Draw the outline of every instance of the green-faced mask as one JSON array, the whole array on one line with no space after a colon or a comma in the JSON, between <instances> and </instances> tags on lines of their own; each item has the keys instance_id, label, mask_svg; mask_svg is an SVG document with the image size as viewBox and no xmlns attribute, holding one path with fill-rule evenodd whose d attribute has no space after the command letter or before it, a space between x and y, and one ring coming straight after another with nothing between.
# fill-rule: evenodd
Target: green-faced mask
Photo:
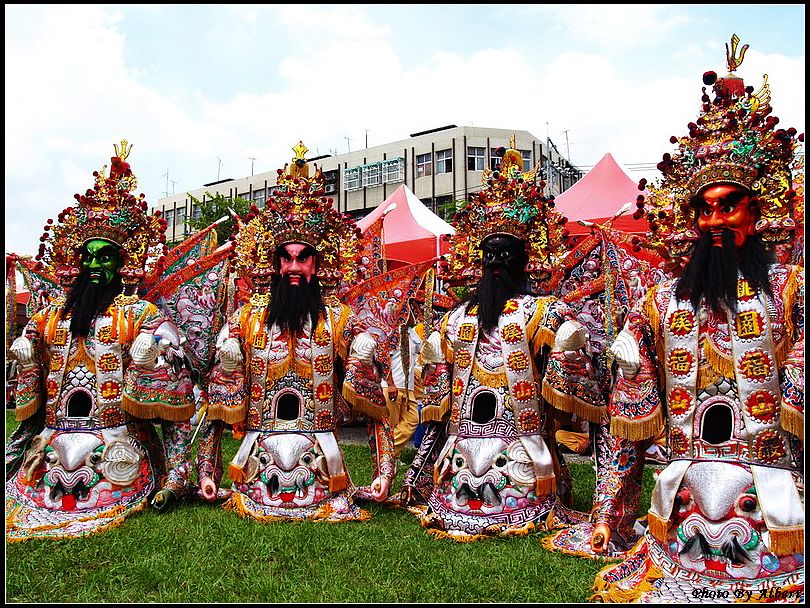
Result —
<instances>
[{"instance_id":1,"label":"green-faced mask","mask_svg":"<svg viewBox=\"0 0 810 608\"><path fill-rule=\"evenodd\" d=\"M107 285L113 280L122 264L122 260L120 255L118 246L109 241L101 239L94 239L89 241L85 244L82 263L83 267L90 272L90 283Z\"/></svg>"}]
</instances>

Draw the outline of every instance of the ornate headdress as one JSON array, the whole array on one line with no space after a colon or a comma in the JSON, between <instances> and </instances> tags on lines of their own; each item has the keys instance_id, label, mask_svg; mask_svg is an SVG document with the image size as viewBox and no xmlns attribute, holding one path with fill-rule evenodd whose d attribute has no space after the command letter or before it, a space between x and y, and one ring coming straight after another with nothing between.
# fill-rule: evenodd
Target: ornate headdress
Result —
<instances>
[{"instance_id":1,"label":"ornate headdress","mask_svg":"<svg viewBox=\"0 0 810 608\"><path fill-rule=\"evenodd\" d=\"M247 277L259 291L266 291L274 272L274 255L278 247L291 242L307 243L317 251L319 259L318 277L324 288L334 289L341 280L350 283L355 280L360 249L359 230L351 219L333 208L333 199L323 196L324 175L315 164L314 176L310 178L308 165L304 155L308 150L301 141L293 149L295 153L292 164L278 170L277 186L262 210L254 209L236 235L232 258L235 269L240 276Z\"/></svg>"},{"instance_id":2,"label":"ornate headdress","mask_svg":"<svg viewBox=\"0 0 810 608\"><path fill-rule=\"evenodd\" d=\"M504 152L500 166L494 170L484 169L482 179L484 189L472 196L464 208L456 213L452 221L456 233L444 236L450 243L450 253L445 256L441 277L452 285L472 285L482 276L480 243L488 237L496 235L510 235L524 241L528 260L526 270L535 290L551 275L552 256L563 253L563 232L566 220L554 207L553 197L546 197L543 193L545 181L535 181L539 165L524 173L522 155L515 147L515 138L513 134L509 149Z\"/></svg>"},{"instance_id":3,"label":"ornate headdress","mask_svg":"<svg viewBox=\"0 0 810 608\"><path fill-rule=\"evenodd\" d=\"M78 205L66 208L58 216L56 225L48 219L37 256L38 268L51 274L64 286L71 285L82 271L82 246L92 239L105 239L119 246L123 264L118 271L124 285L138 285L165 252L165 233L166 221L157 214L149 216L144 193L136 197L131 193L137 186L137 180L126 160L132 148L125 139L120 146L114 145L116 154L111 160L109 176L105 175L107 165L94 173L95 185L84 194L75 194Z\"/></svg>"},{"instance_id":4,"label":"ornate headdress","mask_svg":"<svg viewBox=\"0 0 810 608\"><path fill-rule=\"evenodd\" d=\"M769 246L789 242L795 229L794 211L797 206L803 206L794 189L792 172L799 143L804 141L804 134L797 135L796 129L775 129L779 119L771 115L770 92L766 74L762 85L756 93L733 73L741 64L748 45L744 45L737 56L739 38L733 34L730 48L726 45L727 63L730 74L719 79L715 72L706 72L703 77L704 84L713 86L715 98L711 100L704 85L701 111L696 121L688 124L689 135L669 140L679 148L674 154L665 153L657 166L663 175L662 183L649 185L642 179L638 188L649 190L647 216L651 232L651 244L676 257L687 255L699 236L695 228L695 211L689 200L708 185L723 183L740 185L750 190L759 202L761 217L754 228ZM637 215L643 214L644 202L642 197Z\"/></svg>"}]
</instances>

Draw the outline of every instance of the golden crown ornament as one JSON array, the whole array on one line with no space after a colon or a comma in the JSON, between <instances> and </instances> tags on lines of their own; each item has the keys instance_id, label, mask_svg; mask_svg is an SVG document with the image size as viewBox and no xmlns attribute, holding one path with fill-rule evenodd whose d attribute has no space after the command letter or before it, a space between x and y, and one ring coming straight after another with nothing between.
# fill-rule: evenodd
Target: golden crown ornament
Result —
<instances>
[{"instance_id":1,"label":"golden crown ornament","mask_svg":"<svg viewBox=\"0 0 810 608\"><path fill-rule=\"evenodd\" d=\"M797 169L803 171L803 157L798 151L805 137L793 128L776 128L779 119L771 115L770 92L767 73L758 92L733 73L741 64L748 45L738 48L740 39L733 34L730 47L726 45L728 75L719 79L713 70L703 74L703 83L712 86L714 99L702 88L702 104L698 118L688 124L689 134L680 138L672 136L670 142L679 146L673 154L666 153L657 166L664 178L659 182L651 184L641 179L639 189L648 189L648 198L639 197L635 218L641 218L645 214L650 226L649 245L676 259L689 254L699 235L696 229L695 209L689 201L707 186L714 184L736 184L749 189L759 203L761 216L754 228L769 247L792 240L796 225L795 210L803 210L803 187L797 192L795 181Z\"/></svg>"},{"instance_id":2,"label":"golden crown ornament","mask_svg":"<svg viewBox=\"0 0 810 608\"><path fill-rule=\"evenodd\" d=\"M510 139L510 147L504 151L500 166L494 170L484 169L482 177L483 190L471 196L467 204L455 214L451 222L455 230L453 235L444 235L450 246L450 252L443 257L441 278L454 286L475 284L482 275L480 243L488 237L496 235L510 235L525 242L527 259L526 270L533 289L539 292L542 283L550 277L555 258L563 252L565 217L554 209L554 199L543 194L545 182L536 180L539 164L524 173L522 155L515 147L515 135Z\"/></svg>"},{"instance_id":3,"label":"golden crown ornament","mask_svg":"<svg viewBox=\"0 0 810 608\"><path fill-rule=\"evenodd\" d=\"M51 218L47 222L36 259L40 270L50 273L63 286L71 286L82 270L82 246L92 239L105 239L117 245L122 258L122 265L118 272L124 284L134 286L141 282L160 261L165 252L165 232L166 222L159 213L149 216L144 193L137 196L131 194L137 186L137 180L126 160L133 147L124 138L119 146L114 144L115 154L111 159L109 177L106 173L107 165L93 173L95 184L83 194L76 194L77 205L65 209L58 215L56 224Z\"/></svg>"},{"instance_id":4,"label":"golden crown ornament","mask_svg":"<svg viewBox=\"0 0 810 608\"><path fill-rule=\"evenodd\" d=\"M308 162L304 156L308 150L301 141L292 149L295 153L291 163L278 170L277 185L261 210L254 207L233 239L235 243L232 256L232 265L237 273L251 282L257 292L266 292L275 273L274 254L281 245L294 242L308 244L317 251L319 260L317 275L324 289L335 289L341 281L352 284L356 279L361 247L359 229L350 217L337 211L333 206L333 199L324 196L324 175L314 162L314 175L310 178Z\"/></svg>"}]
</instances>

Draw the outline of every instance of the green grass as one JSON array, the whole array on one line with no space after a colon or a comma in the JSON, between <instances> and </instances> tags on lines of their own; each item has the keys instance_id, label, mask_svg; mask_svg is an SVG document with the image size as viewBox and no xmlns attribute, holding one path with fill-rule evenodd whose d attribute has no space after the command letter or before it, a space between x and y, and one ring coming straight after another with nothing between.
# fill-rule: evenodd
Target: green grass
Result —
<instances>
[{"instance_id":1,"label":"green grass","mask_svg":"<svg viewBox=\"0 0 810 608\"><path fill-rule=\"evenodd\" d=\"M166 516L147 510L130 517L122 526L92 537L70 540L38 540L6 545L6 598L8 602L52 603L275 602L313 603L322 602L582 602L588 598L595 574L605 563L544 551L538 534L522 538L494 539L462 544L431 537L408 512L373 504L364 506L373 514L370 521L335 524L311 522L261 524L240 518L236 513L198 502L185 503ZM570 464L576 482L574 508L589 511L595 476L590 464ZM368 447L344 444L347 463L356 484L368 483L372 477ZM650 468L645 473L642 513L648 508L652 481ZM238 444L228 436L225 455L229 460ZM7 412L6 437L16 426L11 413ZM412 448L402 453L405 461L413 458ZM393 490L400 488L401 472Z\"/></svg>"}]
</instances>

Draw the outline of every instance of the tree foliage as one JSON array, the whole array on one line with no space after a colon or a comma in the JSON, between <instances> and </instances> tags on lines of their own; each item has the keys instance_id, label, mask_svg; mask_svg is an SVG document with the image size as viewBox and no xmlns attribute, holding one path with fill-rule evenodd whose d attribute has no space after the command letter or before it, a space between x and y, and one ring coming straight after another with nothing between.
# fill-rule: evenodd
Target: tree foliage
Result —
<instances>
[{"instance_id":1,"label":"tree foliage","mask_svg":"<svg viewBox=\"0 0 810 608\"><path fill-rule=\"evenodd\" d=\"M221 194L212 195L206 191L203 202L189 194L192 204L192 211L199 205L199 214L197 218L193 218L194 214L187 221L188 226L196 232L209 226L222 217L228 215L229 219L216 227L218 245L224 244L229 238L235 228L235 219L231 216L230 209L242 218L247 214L252 202L238 196L231 198L226 197Z\"/></svg>"}]
</instances>

